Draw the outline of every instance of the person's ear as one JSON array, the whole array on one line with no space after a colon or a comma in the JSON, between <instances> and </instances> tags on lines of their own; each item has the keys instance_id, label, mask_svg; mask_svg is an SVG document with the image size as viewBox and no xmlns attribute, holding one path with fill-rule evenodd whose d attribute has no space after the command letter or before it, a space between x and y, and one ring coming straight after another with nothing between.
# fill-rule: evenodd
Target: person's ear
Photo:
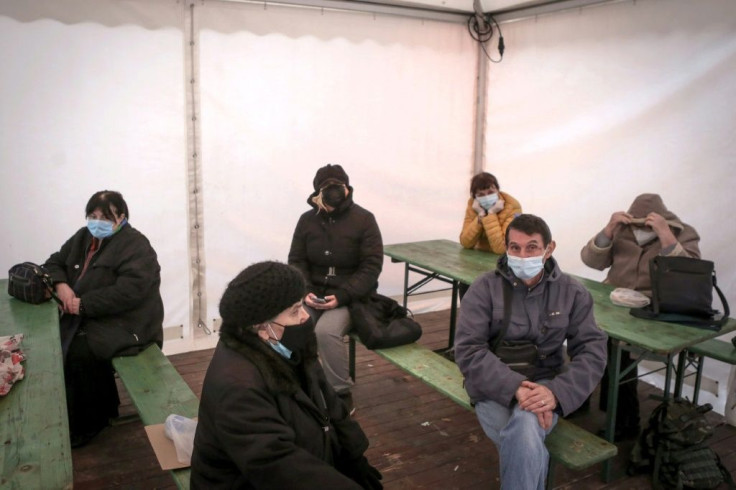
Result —
<instances>
[{"instance_id":1,"label":"person's ear","mask_svg":"<svg viewBox=\"0 0 736 490\"><path fill-rule=\"evenodd\" d=\"M547 249L546 258L545 260L550 257L553 253L556 247L556 244L554 240L552 240L548 246Z\"/></svg>"}]
</instances>

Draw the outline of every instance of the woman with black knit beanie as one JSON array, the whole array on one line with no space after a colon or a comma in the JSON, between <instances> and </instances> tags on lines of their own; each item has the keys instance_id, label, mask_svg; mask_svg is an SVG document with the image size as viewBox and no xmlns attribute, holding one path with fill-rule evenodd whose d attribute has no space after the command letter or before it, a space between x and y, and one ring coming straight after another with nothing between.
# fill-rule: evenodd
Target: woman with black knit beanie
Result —
<instances>
[{"instance_id":1,"label":"woman with black knit beanie","mask_svg":"<svg viewBox=\"0 0 736 490\"><path fill-rule=\"evenodd\" d=\"M363 456L369 442L360 427L352 418L327 381L319 362L313 325L301 302L305 292L305 282L299 270L285 264L267 261L254 264L245 269L230 282L220 301L221 328L219 341L204 380L192 457L191 488L212 489L268 489L279 488L382 489L380 473Z\"/></svg>"}]
</instances>

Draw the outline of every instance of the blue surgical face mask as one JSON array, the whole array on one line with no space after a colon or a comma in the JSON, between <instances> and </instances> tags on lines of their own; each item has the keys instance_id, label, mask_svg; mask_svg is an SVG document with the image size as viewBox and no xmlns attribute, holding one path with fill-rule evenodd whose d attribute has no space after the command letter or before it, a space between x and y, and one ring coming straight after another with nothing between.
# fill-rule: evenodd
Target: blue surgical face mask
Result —
<instances>
[{"instance_id":1,"label":"blue surgical face mask","mask_svg":"<svg viewBox=\"0 0 736 490\"><path fill-rule=\"evenodd\" d=\"M112 222L105 220L91 219L87 219L87 227L89 231L95 238L102 239L106 238L112 235L114 231L114 225Z\"/></svg>"},{"instance_id":2,"label":"blue surgical face mask","mask_svg":"<svg viewBox=\"0 0 736 490\"><path fill-rule=\"evenodd\" d=\"M523 258L510 255L507 254L507 262L509 267L517 278L524 280L529 280L534 278L542 271L544 264L544 257L546 253L546 248L545 252L539 256Z\"/></svg>"},{"instance_id":3,"label":"blue surgical face mask","mask_svg":"<svg viewBox=\"0 0 736 490\"><path fill-rule=\"evenodd\" d=\"M493 193L485 196L480 196L476 198L481 206L486 210L488 210L495 205L499 198L497 193Z\"/></svg>"},{"instance_id":4,"label":"blue surgical face mask","mask_svg":"<svg viewBox=\"0 0 736 490\"><path fill-rule=\"evenodd\" d=\"M287 359L290 359L292 355L292 351L282 344L277 338L269 323L268 327L270 334L272 340L275 340L275 343L269 341L268 342L272 349L278 353L283 357Z\"/></svg>"}]
</instances>

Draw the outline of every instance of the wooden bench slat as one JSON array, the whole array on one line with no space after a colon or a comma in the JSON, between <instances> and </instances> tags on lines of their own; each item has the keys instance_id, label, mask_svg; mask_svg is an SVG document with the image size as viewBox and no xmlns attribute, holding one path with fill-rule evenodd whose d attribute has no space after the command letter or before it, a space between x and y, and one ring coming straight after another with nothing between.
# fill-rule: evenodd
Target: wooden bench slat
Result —
<instances>
[{"instance_id":1,"label":"wooden bench slat","mask_svg":"<svg viewBox=\"0 0 736 490\"><path fill-rule=\"evenodd\" d=\"M736 365L736 349L730 341L724 341L716 339L710 339L688 348L688 351L703 356L715 359L729 364Z\"/></svg>"},{"instance_id":2,"label":"wooden bench slat","mask_svg":"<svg viewBox=\"0 0 736 490\"><path fill-rule=\"evenodd\" d=\"M136 356L113 358L113 364L141 418L144 425L152 425L164 423L169 414L177 414L192 418L198 415L199 400L156 344L150 346ZM190 468L183 468L169 471L180 490L189 490Z\"/></svg>"},{"instance_id":3,"label":"wooden bench slat","mask_svg":"<svg viewBox=\"0 0 736 490\"><path fill-rule=\"evenodd\" d=\"M192 418L197 416L199 400L161 351L155 343L136 356L113 358L113 364L140 415L144 425L151 425L164 423L167 416L171 414L177 414Z\"/></svg>"},{"instance_id":4,"label":"wooden bench slat","mask_svg":"<svg viewBox=\"0 0 736 490\"><path fill-rule=\"evenodd\" d=\"M468 396L463 386L463 377L456 364L421 345L415 343L387 349L376 349L374 352L411 374L415 376L467 409L473 410ZM546 438L546 445L552 459L574 470L580 470L613 457L617 454L617 446L593 434L560 417L555 428Z\"/></svg>"}]
</instances>

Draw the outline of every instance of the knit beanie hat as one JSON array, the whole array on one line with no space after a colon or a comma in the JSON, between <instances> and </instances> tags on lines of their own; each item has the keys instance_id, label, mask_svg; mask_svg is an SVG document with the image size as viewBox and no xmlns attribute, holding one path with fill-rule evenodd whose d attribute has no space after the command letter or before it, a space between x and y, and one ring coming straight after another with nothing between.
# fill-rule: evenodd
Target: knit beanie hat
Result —
<instances>
[{"instance_id":1,"label":"knit beanie hat","mask_svg":"<svg viewBox=\"0 0 736 490\"><path fill-rule=\"evenodd\" d=\"M338 183L340 184L349 185L349 178L347 174L340 165L335 165L329 164L317 170L313 183L314 190L317 191L330 183Z\"/></svg>"},{"instance_id":2,"label":"knit beanie hat","mask_svg":"<svg viewBox=\"0 0 736 490\"><path fill-rule=\"evenodd\" d=\"M240 327L249 327L263 323L273 318L286 309L303 298L306 293L305 281L300 271L289 265L273 261L266 261L253 264L242 271L230 282L221 299L219 306L220 315L223 321L221 332L235 332Z\"/></svg>"}]
</instances>

